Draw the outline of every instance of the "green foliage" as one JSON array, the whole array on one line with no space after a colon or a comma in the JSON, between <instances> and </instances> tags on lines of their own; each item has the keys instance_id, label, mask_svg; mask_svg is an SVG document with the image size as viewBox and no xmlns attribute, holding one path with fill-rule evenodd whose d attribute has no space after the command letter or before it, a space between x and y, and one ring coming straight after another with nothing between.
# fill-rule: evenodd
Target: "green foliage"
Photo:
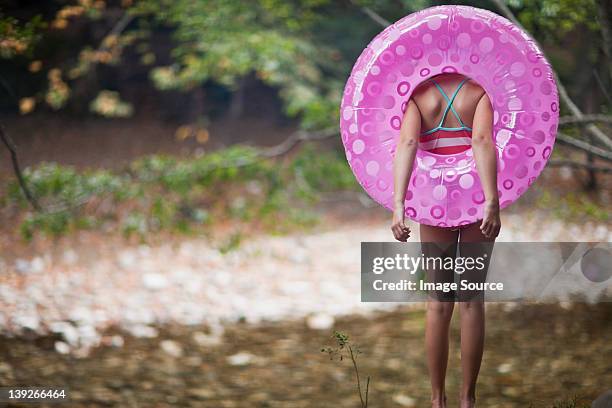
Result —
<instances>
[{"instance_id":1,"label":"green foliage","mask_svg":"<svg viewBox=\"0 0 612 408\"><path fill-rule=\"evenodd\" d=\"M200 157L188 160L181 160L168 156L152 156L141 159L133 163L130 169L135 178L144 183L157 184L170 191L185 196L196 186L206 187L212 184L233 181L240 179L245 180L260 177L268 171L269 164L258 160L256 151L249 147L237 145L221 151L213 152Z\"/></svg>"},{"instance_id":2,"label":"green foliage","mask_svg":"<svg viewBox=\"0 0 612 408\"><path fill-rule=\"evenodd\" d=\"M92 112L109 117L131 116L133 109L116 94L100 88L74 93L70 91L76 80L83 79L96 65L103 64L119 69L130 69L132 62L122 61L121 56L129 48L136 52L142 64L137 70L148 72L154 86L161 90L181 90L187 92L206 83L214 83L234 92L243 83L242 79L253 74L260 81L276 89L283 102L283 109L288 116L297 118L304 129L320 129L336 125L342 88L353 63L360 52L381 27L364 13L363 6L373 10L389 21L394 21L410 13L440 3L429 0L355 0L344 2L325 0L257 0L247 1L207 0L144 0L136 2L122 2L123 6L107 4L107 10L97 5L104 2L69 2L60 6L50 24L54 30L63 30L77 18L83 24L94 24L106 14L123 15L118 22L127 17L130 21L123 28L91 43L79 45L71 57L62 54L63 66L51 67L43 66L41 61L54 60L48 56L33 56L29 69L33 75L43 74L42 69L47 70L49 80L38 94L18 95L22 114L30 113L43 100L54 109L64 108L69 98L96 95L95 99L86 101ZM581 67L572 61L587 58L599 72L607 70L600 54L601 37L596 0L507 0L509 5L530 34L547 48L549 59L567 82L575 81L575 71ZM42 30L45 23L38 17L22 24L12 17L0 17L0 56L9 57L27 52L39 37L53 45L56 33ZM170 56L156 42L157 36L169 33L173 40ZM568 35L578 31L584 38L583 47L568 49ZM459 3L496 10L492 3L479 0ZM81 85L97 87L96 81L79 81ZM119 83L108 86L120 89Z\"/></svg>"},{"instance_id":3,"label":"green foliage","mask_svg":"<svg viewBox=\"0 0 612 408\"><path fill-rule=\"evenodd\" d=\"M20 227L20 234L27 240L32 239L36 231L40 231L51 236L60 236L67 232L70 226L71 215L66 211L58 211L60 212L36 214L29 214L22 223Z\"/></svg>"},{"instance_id":4,"label":"green foliage","mask_svg":"<svg viewBox=\"0 0 612 408\"><path fill-rule=\"evenodd\" d=\"M273 0L262 0L250 2L230 2L223 0L181 0L172 2L158 1L148 1L137 6L137 12L143 15L153 15L157 22L174 27L174 37L177 44L173 51L174 63L169 66L155 67L150 76L159 89L188 89L210 80L234 89L241 78L253 72L261 81L278 89L288 115L293 116L302 115L304 128L314 128L335 123L341 82L325 76L323 70L329 65L333 50L326 44L314 43L309 28L322 17L317 11L330 2L322 0L283 1Z\"/></svg>"},{"instance_id":5,"label":"green foliage","mask_svg":"<svg viewBox=\"0 0 612 408\"><path fill-rule=\"evenodd\" d=\"M359 187L344 157L344 153L337 150L330 151L316 148L313 144L304 147L291 163L292 172L299 181L298 185L302 188L302 192L306 194L313 191L328 191L357 190Z\"/></svg>"},{"instance_id":6,"label":"green foliage","mask_svg":"<svg viewBox=\"0 0 612 408\"><path fill-rule=\"evenodd\" d=\"M610 216L609 209L593 200L587 195L580 192L569 191L561 194L547 190L544 190L537 199L536 204L539 208L549 211L559 218L564 219L570 219L576 222L587 219L594 219L598 221L605 222L610 221Z\"/></svg>"},{"instance_id":7,"label":"green foliage","mask_svg":"<svg viewBox=\"0 0 612 408\"><path fill-rule=\"evenodd\" d=\"M74 230L112 225L126 236L137 236L144 239L149 234L163 230L190 233L210 226L214 220L232 219L242 222L254 222L273 232L283 233L297 227L304 228L315 225L318 216L307 206L318 198L318 193L358 188L344 159L338 152L317 151L312 145L305 147L288 163L260 158L254 148L239 145L190 159L181 159L165 156L150 156L137 160L130 165L126 172L116 173L100 170L78 171L71 167L48 163L24 170L25 181L46 210L42 213L23 213L20 230L24 239L31 239L38 232L56 237ZM7 194L1 205L5 207L20 207L24 210L29 208L17 183L12 180L6 188Z\"/></svg>"},{"instance_id":8,"label":"green foliage","mask_svg":"<svg viewBox=\"0 0 612 408\"><path fill-rule=\"evenodd\" d=\"M41 38L40 30L45 27L45 24L40 16L36 16L23 24L19 22L16 18L10 16L6 16L0 13L0 58L11 58L17 55L26 54L31 52L33 45Z\"/></svg>"},{"instance_id":9,"label":"green foliage","mask_svg":"<svg viewBox=\"0 0 612 408\"><path fill-rule=\"evenodd\" d=\"M44 163L33 169L28 167L24 172L24 178L34 195L40 198L42 203L52 207L64 207L68 209L76 207L82 202L96 195L118 192L125 188L125 180L121 177L106 171L101 170L82 172L77 172L73 167L61 166L55 163ZM10 183L8 191L9 197L24 206L27 204L17 183Z\"/></svg>"},{"instance_id":10,"label":"green foliage","mask_svg":"<svg viewBox=\"0 0 612 408\"><path fill-rule=\"evenodd\" d=\"M552 41L559 44L568 34L576 30L578 26L584 26L594 32L599 31L599 24L597 18L596 0L508 0L508 3L511 8L516 10L517 17L527 30L536 35L540 41Z\"/></svg>"},{"instance_id":11,"label":"green foliage","mask_svg":"<svg viewBox=\"0 0 612 408\"><path fill-rule=\"evenodd\" d=\"M122 224L122 231L125 236L128 237L132 235L137 235L143 237L147 234L148 230L147 221L144 214L134 212L129 214L124 220Z\"/></svg>"},{"instance_id":12,"label":"green foliage","mask_svg":"<svg viewBox=\"0 0 612 408\"><path fill-rule=\"evenodd\" d=\"M90 102L90 111L106 117L127 117L132 115L133 107L128 103L121 100L118 92L102 90L95 99Z\"/></svg>"}]
</instances>

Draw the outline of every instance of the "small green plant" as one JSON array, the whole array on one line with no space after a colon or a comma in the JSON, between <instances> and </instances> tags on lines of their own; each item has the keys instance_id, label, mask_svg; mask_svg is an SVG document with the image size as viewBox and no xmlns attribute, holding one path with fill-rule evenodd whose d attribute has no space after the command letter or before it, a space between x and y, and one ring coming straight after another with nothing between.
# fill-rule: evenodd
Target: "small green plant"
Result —
<instances>
[{"instance_id":1,"label":"small green plant","mask_svg":"<svg viewBox=\"0 0 612 408\"><path fill-rule=\"evenodd\" d=\"M362 388L361 378L357 362L357 356L362 353L357 346L353 345L349 340L348 335L334 330L333 338L335 339L337 346L335 347L325 347L321 349L321 352L328 354L331 360L337 359L342 362L347 356L351 359L356 377L357 388L362 408L367 408L369 392L370 376L366 378L365 388Z\"/></svg>"}]
</instances>

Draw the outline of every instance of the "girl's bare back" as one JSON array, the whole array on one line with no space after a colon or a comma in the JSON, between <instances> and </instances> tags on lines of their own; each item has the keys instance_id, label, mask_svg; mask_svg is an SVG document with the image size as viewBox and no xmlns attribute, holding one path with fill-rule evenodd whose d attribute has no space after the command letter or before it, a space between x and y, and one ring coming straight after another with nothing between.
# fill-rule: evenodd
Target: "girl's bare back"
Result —
<instances>
[{"instance_id":1,"label":"girl's bare back","mask_svg":"<svg viewBox=\"0 0 612 408\"><path fill-rule=\"evenodd\" d=\"M448 103L442 95L431 81L427 81L416 88L412 96L421 114L421 126L422 130L431 129L437 126ZM467 126L473 127L473 121L476 108L478 102L485 93L484 89L473 80L469 79L461 88L454 100L452 105ZM434 77L435 81L441 86L449 98L458 86L465 76L460 74L450 73L448 74L442 74ZM448 113L443 125L449 127L457 127L461 124L454 115Z\"/></svg>"}]
</instances>

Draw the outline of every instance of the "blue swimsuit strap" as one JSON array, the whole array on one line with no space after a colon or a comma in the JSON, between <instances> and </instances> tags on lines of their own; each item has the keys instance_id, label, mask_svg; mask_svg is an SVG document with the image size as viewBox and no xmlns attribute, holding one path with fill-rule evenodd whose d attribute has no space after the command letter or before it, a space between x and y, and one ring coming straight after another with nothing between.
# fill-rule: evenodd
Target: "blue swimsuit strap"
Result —
<instances>
[{"instance_id":1,"label":"blue swimsuit strap","mask_svg":"<svg viewBox=\"0 0 612 408\"><path fill-rule=\"evenodd\" d=\"M453 107L452 104L459 91L463 85L469 78L464 78L459 84L453 94L451 98L449 98L439 84L432 79L431 81L433 82L443 96L447 102L447 105L441 119L439 124L435 127L421 134L421 135L425 135L430 134L438 130L456 131L463 130L471 130L473 129L465 125L462 121L460 117ZM461 125L460 127L446 127L442 126L447 115L449 110L451 110Z\"/></svg>"}]
</instances>

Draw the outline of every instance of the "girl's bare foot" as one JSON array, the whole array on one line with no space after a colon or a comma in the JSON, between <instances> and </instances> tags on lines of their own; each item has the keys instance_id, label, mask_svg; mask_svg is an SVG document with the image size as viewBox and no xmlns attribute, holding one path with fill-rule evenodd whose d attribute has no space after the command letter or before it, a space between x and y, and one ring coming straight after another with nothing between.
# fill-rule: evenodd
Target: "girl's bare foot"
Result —
<instances>
[{"instance_id":1,"label":"girl's bare foot","mask_svg":"<svg viewBox=\"0 0 612 408\"><path fill-rule=\"evenodd\" d=\"M446 402L447 399L445 395L443 398L436 398L432 399L432 408L445 408L447 407Z\"/></svg>"},{"instance_id":2,"label":"girl's bare foot","mask_svg":"<svg viewBox=\"0 0 612 408\"><path fill-rule=\"evenodd\" d=\"M461 398L460 401L460 408L475 408L475 398Z\"/></svg>"}]
</instances>

